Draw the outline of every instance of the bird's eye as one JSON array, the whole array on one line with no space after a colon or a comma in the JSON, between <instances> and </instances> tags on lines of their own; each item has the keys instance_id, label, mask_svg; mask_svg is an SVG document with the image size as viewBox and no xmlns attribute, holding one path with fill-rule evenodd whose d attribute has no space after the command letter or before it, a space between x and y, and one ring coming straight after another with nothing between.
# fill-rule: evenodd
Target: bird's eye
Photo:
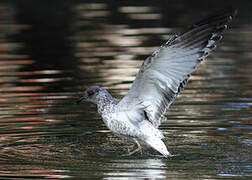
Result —
<instances>
[{"instance_id":1,"label":"bird's eye","mask_svg":"<svg viewBox=\"0 0 252 180\"><path fill-rule=\"evenodd\" d=\"M90 90L91 91L87 91L88 96L92 96L94 93L94 91Z\"/></svg>"}]
</instances>

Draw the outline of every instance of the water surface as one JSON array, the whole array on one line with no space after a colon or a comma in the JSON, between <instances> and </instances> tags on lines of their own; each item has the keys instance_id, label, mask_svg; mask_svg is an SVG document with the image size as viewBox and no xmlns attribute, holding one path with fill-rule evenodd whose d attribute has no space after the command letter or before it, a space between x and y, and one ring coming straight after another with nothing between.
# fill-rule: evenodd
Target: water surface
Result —
<instances>
[{"instance_id":1,"label":"water surface","mask_svg":"<svg viewBox=\"0 0 252 180\"><path fill-rule=\"evenodd\" d=\"M153 150L149 149L130 157L123 156L133 144L116 137L107 129L96 112L95 106L88 104L75 105L75 101L88 86L99 85L108 89L114 96L121 97L127 93L143 60L173 33L191 24L203 16L212 12L220 7L220 2L214 1L208 4L197 1L193 5L184 0L179 3L171 1L144 1L138 2L110 1L78 1L72 2L52 1L27 1L0 1L0 179L59 179L63 178L76 179L86 178L109 179L210 179L248 179L252 174L251 154L252 80L252 45L252 18L249 7L250 1L243 5L237 3L232 5L240 9L239 15L225 35L215 53L208 58L192 76L185 90L179 96L166 114L169 120L160 127L165 135L165 142L170 152L178 156L166 159L160 156Z\"/></svg>"}]
</instances>

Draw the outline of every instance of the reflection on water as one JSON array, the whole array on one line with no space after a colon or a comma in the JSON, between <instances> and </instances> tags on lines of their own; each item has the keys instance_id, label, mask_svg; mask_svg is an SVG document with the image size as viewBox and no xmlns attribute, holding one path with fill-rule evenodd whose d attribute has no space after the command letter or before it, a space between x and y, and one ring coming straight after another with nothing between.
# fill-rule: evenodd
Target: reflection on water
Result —
<instances>
[{"instance_id":1,"label":"reflection on water","mask_svg":"<svg viewBox=\"0 0 252 180\"><path fill-rule=\"evenodd\" d=\"M166 177L165 175L166 173L167 168L164 162L163 163L161 159L146 159L142 160L112 160L111 165L113 167L113 171L108 171L108 173L104 173L105 177L104 179L118 179L118 177L129 177L148 178L153 178L162 179Z\"/></svg>"},{"instance_id":2,"label":"reflection on water","mask_svg":"<svg viewBox=\"0 0 252 180\"><path fill-rule=\"evenodd\" d=\"M175 158L163 159L150 149L131 157L123 157L132 144L114 136L109 132L95 111L95 107L89 104L75 105L75 100L84 89L91 85L98 85L106 87L116 96L121 96L126 94L142 61L146 57L174 32L220 6L220 2L214 1L207 9L198 1L196 6L185 1L179 4L169 0L169 6L165 1L113 2L86 1L64 2L56 0L52 2L28 0L24 1L1 1L0 6L0 166L0 179L31 178L50 179L89 177L103 179L147 178L152 179L209 179L246 177L251 175L251 109L252 101L251 96L252 42L250 9L237 4L242 9L231 30L226 33L221 45L193 75L187 87L175 102L167 113L168 121L161 126L166 137L165 142L172 153L177 154Z\"/></svg>"}]
</instances>

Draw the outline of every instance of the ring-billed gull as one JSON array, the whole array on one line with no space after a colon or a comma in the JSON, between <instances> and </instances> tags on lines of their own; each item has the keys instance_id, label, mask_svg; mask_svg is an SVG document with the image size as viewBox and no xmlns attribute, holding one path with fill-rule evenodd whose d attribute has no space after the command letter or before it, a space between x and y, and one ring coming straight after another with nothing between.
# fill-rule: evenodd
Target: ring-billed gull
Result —
<instances>
[{"instance_id":1,"label":"ring-billed gull","mask_svg":"<svg viewBox=\"0 0 252 180\"><path fill-rule=\"evenodd\" d=\"M130 155L142 149L141 144L146 144L159 152L166 157L173 155L167 150L166 146L162 140L164 137L162 133L158 128L161 123L166 120L164 114L180 92L186 85L190 75L198 66L210 53L216 47L216 43L222 38L222 32L226 29L229 23L236 14L236 10L229 8L214 14L198 22L181 32L174 35L144 61L128 93L122 99L118 99L111 96L108 91L101 87L97 86L93 86L87 89L82 97L76 102L80 102L83 100L91 102L97 105L98 111L107 127L115 134L121 137L125 137L130 138L136 142L137 148L128 153Z\"/></svg>"}]
</instances>

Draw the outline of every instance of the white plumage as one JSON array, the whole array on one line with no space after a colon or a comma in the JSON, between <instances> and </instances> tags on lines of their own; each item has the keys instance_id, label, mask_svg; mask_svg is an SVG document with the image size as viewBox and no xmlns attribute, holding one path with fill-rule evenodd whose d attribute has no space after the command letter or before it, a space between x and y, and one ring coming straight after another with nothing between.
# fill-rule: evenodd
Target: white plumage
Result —
<instances>
[{"instance_id":1,"label":"white plumage","mask_svg":"<svg viewBox=\"0 0 252 180\"><path fill-rule=\"evenodd\" d=\"M166 157L171 156L162 140L164 136L158 128L162 121L166 120L164 115L166 111L172 103L177 95L185 86L191 74L197 67L209 54L216 47L216 43L222 38L222 32L226 29L228 24L236 13L234 9L227 9L206 18L191 26L184 31L176 34L172 37L144 61L127 95L121 99L114 98L103 88L95 86L89 88L84 92L84 96L77 102L84 100L97 104L98 111L107 127L115 134L121 137L131 138L137 143L138 147L128 154L132 154L141 149L139 142L150 146Z\"/></svg>"}]
</instances>

